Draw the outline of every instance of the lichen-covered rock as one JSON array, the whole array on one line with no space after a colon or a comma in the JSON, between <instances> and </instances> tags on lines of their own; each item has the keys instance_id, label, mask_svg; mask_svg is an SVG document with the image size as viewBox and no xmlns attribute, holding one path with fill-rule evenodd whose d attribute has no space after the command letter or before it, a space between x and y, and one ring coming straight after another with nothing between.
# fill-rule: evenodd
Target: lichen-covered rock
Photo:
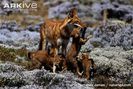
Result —
<instances>
[{"instance_id":1,"label":"lichen-covered rock","mask_svg":"<svg viewBox=\"0 0 133 89\"><path fill-rule=\"evenodd\" d=\"M0 64L0 80L1 86L5 85L9 86L13 87L11 86L16 86L20 87L22 85L27 83L23 80L23 74L24 73L20 72L25 70L21 67L16 65L13 64L15 63L6 63L4 64Z\"/></svg>"},{"instance_id":2,"label":"lichen-covered rock","mask_svg":"<svg viewBox=\"0 0 133 89\"><path fill-rule=\"evenodd\" d=\"M129 22L132 22L133 18L133 6L128 4L124 4L124 1L118 2L120 1L115 0L115 1L108 0L104 0L100 1L99 2L95 1L92 0L90 5L86 4L80 3L80 1L76 1L78 0L74 1L71 2L69 1L63 2L63 1L60 3L54 5L49 8L48 13L49 18L64 18L67 14L65 13L69 13L68 12L71 8L76 7L78 9L78 13L79 17L85 17L87 20L87 17L92 17L96 19L103 19L103 11L106 10L107 10L107 17L110 18L122 20ZM127 2L129 3L131 1ZM50 2L48 3L53 3L51 2Z\"/></svg>"},{"instance_id":3,"label":"lichen-covered rock","mask_svg":"<svg viewBox=\"0 0 133 89\"><path fill-rule=\"evenodd\" d=\"M72 73L67 72L65 73L52 73L48 71L47 71L44 69L38 70L40 69L36 69L29 71L25 69L20 66L18 66L13 63L7 62L9 63L1 63L0 66L0 88L5 89L82 89L80 88L87 89L94 89L94 87L88 85L92 83L91 82L84 79L80 79Z\"/></svg>"},{"instance_id":4,"label":"lichen-covered rock","mask_svg":"<svg viewBox=\"0 0 133 89\"><path fill-rule=\"evenodd\" d=\"M92 6L92 12L94 13L93 16L94 18L98 19L102 19L103 11L106 10L107 10L107 17L109 18L113 18L128 21L126 22L131 22L133 18L133 6L131 5L126 5L120 4L116 2L112 2L108 1L109 2L98 3L94 3Z\"/></svg>"},{"instance_id":5,"label":"lichen-covered rock","mask_svg":"<svg viewBox=\"0 0 133 89\"><path fill-rule=\"evenodd\" d=\"M65 14L69 12L71 8L76 7L78 11L78 16L80 17L91 16L92 15L91 12L91 8L87 5L83 5L81 4L77 1L72 1L74 2L66 1L68 2L64 2L58 5L54 6L50 8L49 9L49 13L48 14L49 18L58 18L56 17L61 18L67 17L65 16L68 14Z\"/></svg>"},{"instance_id":6,"label":"lichen-covered rock","mask_svg":"<svg viewBox=\"0 0 133 89\"><path fill-rule=\"evenodd\" d=\"M92 30L88 28L87 31L88 29L88 33L85 34L92 35L93 35L92 39L91 37L90 40L82 47L85 48L88 50L92 50L92 48L99 47L114 47L119 46L123 48L124 50L128 50L133 49L133 26L132 24L128 24L115 21L110 21L105 24L107 25L103 25L96 27L98 28L95 28Z\"/></svg>"},{"instance_id":7,"label":"lichen-covered rock","mask_svg":"<svg viewBox=\"0 0 133 89\"><path fill-rule=\"evenodd\" d=\"M114 81L121 82L126 83L124 82L129 82L129 84L132 80L133 70L133 50L124 51L121 47L107 47L105 48L96 48L91 52L90 53L90 57L93 58L98 68L97 70L98 74L108 75L114 77L115 77L116 80L112 80Z\"/></svg>"},{"instance_id":8,"label":"lichen-covered rock","mask_svg":"<svg viewBox=\"0 0 133 89\"><path fill-rule=\"evenodd\" d=\"M36 25L32 27L32 26L27 27L25 30L21 30L23 29L15 22L6 22L1 24L0 25L0 44L3 44L7 46L10 46L18 48L24 48L26 47L28 49L36 49L38 45L39 37L40 37L39 34L38 29L39 31L40 25L41 23Z\"/></svg>"}]
</instances>

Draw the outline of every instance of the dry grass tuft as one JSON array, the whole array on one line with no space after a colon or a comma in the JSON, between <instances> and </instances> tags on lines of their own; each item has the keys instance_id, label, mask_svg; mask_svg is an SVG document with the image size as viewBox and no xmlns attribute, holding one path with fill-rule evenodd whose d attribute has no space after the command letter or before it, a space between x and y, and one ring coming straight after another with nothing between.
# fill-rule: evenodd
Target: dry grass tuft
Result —
<instances>
[{"instance_id":1,"label":"dry grass tuft","mask_svg":"<svg viewBox=\"0 0 133 89\"><path fill-rule=\"evenodd\" d=\"M0 60L3 61L13 61L14 62L16 58L17 54L18 55L21 57L26 57L27 55L27 50L21 49L17 49L7 48L0 46Z\"/></svg>"}]
</instances>

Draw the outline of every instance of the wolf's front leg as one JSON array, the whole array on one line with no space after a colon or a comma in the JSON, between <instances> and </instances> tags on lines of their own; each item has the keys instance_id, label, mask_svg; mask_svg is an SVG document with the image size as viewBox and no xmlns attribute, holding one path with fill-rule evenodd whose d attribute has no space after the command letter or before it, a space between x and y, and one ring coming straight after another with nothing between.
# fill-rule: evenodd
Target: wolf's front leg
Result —
<instances>
[{"instance_id":1,"label":"wolf's front leg","mask_svg":"<svg viewBox=\"0 0 133 89\"><path fill-rule=\"evenodd\" d=\"M53 73L55 73L56 69L55 63L53 63Z\"/></svg>"}]
</instances>

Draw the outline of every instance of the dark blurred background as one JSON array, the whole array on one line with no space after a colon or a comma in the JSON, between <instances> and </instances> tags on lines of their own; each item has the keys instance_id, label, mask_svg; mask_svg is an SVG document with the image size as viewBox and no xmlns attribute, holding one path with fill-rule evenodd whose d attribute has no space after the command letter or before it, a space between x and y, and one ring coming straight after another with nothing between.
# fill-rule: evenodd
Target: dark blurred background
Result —
<instances>
[{"instance_id":1,"label":"dark blurred background","mask_svg":"<svg viewBox=\"0 0 133 89\"><path fill-rule=\"evenodd\" d=\"M131 22L131 20L133 17L133 9L132 4L133 6L133 0L24 0L26 1L20 0L1 0L0 3L0 20L1 22L10 21L16 21L16 23L20 25L24 28L30 25L34 25L44 21L46 17L47 18L64 18L67 14L70 9L74 7L76 7L78 10L79 17L84 21L92 21L101 20L102 18L102 16L103 10L107 9L108 13L109 11L108 18L112 18L124 20ZM23 3L21 2L30 3L37 3L37 9L31 9L33 8L25 9L4 9L3 7L4 3Z\"/></svg>"}]
</instances>

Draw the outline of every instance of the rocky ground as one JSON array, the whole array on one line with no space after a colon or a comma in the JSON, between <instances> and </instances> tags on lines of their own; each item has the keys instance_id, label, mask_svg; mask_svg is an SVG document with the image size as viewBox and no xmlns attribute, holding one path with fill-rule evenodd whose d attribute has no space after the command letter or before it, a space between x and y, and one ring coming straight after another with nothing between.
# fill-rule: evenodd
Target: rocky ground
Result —
<instances>
[{"instance_id":1,"label":"rocky ground","mask_svg":"<svg viewBox=\"0 0 133 89\"><path fill-rule=\"evenodd\" d=\"M133 2L129 0L101 0L101 2L96 0L73 0L75 1L67 0L68 1L62 0L47 0L43 2L38 0L39 7L38 12L34 12L29 10L9 9L3 9L2 7L3 3L0 3L0 50L0 89L48 89L95 89L104 89L103 87L101 88L90 86L94 83L103 84L116 83L129 84L133 83L133 24ZM89 27L88 27L86 32L86 36L92 35L92 38L82 47L81 52L89 52L90 57L94 59L94 61L97 66L97 72L96 76L93 81L88 81L84 79L80 79L71 72L61 73L56 73L54 74L44 69L38 70L40 69L28 70L28 64L27 61L27 51L37 50L38 46L39 38L39 29L41 24L45 21L43 17L56 18L63 18L67 15L66 13L74 6L78 9L78 14L82 21L87 23ZM108 19L106 23L102 22L103 17L102 17L104 9L108 11ZM126 88L121 87L113 88L114 89L132 89L133 85ZM20 0L5 0L9 2L18 2L22 0ZM89 25L97 23L95 27ZM112 87L107 87L106 85L107 89L112 89ZM7 62L7 60L11 62ZM3 0L1 2L5 1ZM47 16L46 14L47 11Z\"/></svg>"},{"instance_id":2,"label":"rocky ground","mask_svg":"<svg viewBox=\"0 0 133 89\"><path fill-rule=\"evenodd\" d=\"M100 74L101 74L105 75L110 76L111 80L121 83L129 83L133 82L133 59L132 61L133 57L133 50L124 51L126 50L124 50L120 47L108 47L106 48L95 48L90 54L91 58L93 58L95 62L98 67L97 71L99 75Z\"/></svg>"},{"instance_id":3,"label":"rocky ground","mask_svg":"<svg viewBox=\"0 0 133 89\"><path fill-rule=\"evenodd\" d=\"M40 36L39 35L39 31L38 33L40 26L41 25L37 25L33 27L31 26L26 27L28 28L23 29L15 22L5 22L1 24L0 29L0 41L1 45L2 45L18 48L22 48L33 49L37 48L37 47L39 40Z\"/></svg>"},{"instance_id":4,"label":"rocky ground","mask_svg":"<svg viewBox=\"0 0 133 89\"><path fill-rule=\"evenodd\" d=\"M9 63L0 64L0 83L1 87L0 88L11 89L19 89L17 88L22 89L83 89L81 88L86 89L92 89L94 88L89 86L90 82L84 79L82 79L76 78L74 74L72 73L63 73L65 74L55 73L55 74L45 70L46 69L40 69L42 70L37 69L29 71L20 66L17 66L16 64L8 62Z\"/></svg>"}]
</instances>

